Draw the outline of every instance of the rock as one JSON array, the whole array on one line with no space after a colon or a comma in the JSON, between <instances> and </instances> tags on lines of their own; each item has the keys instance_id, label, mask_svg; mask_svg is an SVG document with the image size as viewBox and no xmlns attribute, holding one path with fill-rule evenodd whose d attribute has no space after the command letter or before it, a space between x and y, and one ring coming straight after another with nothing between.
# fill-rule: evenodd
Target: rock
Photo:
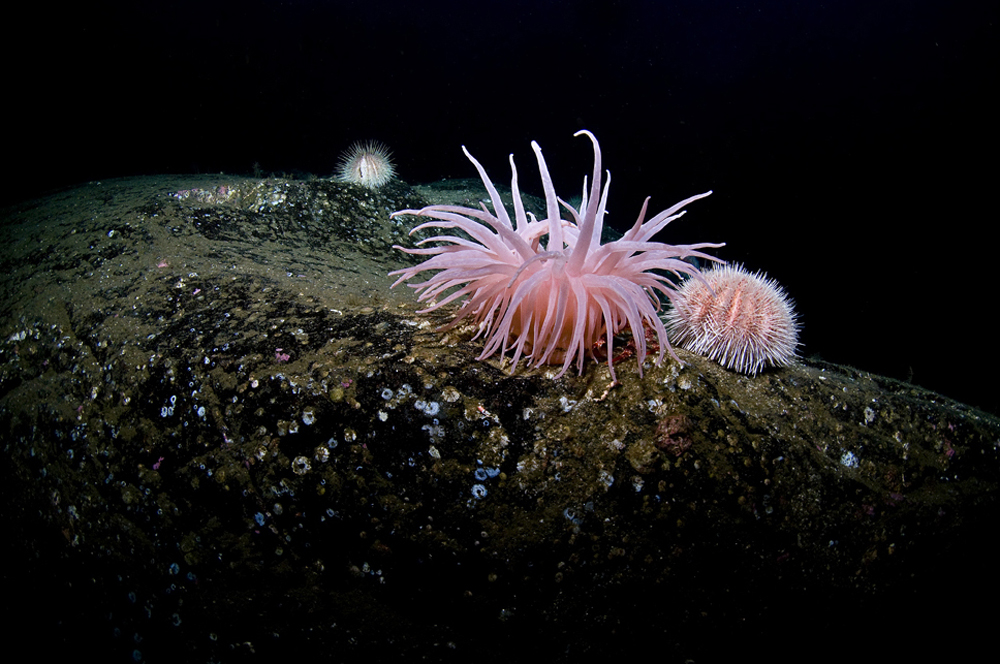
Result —
<instances>
[{"instance_id":1,"label":"rock","mask_svg":"<svg viewBox=\"0 0 1000 664\"><path fill-rule=\"evenodd\" d=\"M895 655L933 652L933 642L898 636L943 612L971 632L989 619L961 601L968 584L985 594L997 588L990 543L997 520L1000 420L917 387L816 360L747 378L686 352L639 377L634 358L616 364L620 383L613 385L606 366L591 363L581 378L478 361L473 329L436 332L448 314L423 315L405 286L390 291L387 273L409 260L391 245L405 242L413 220L387 218L391 210L424 205L422 196L397 180L376 192L332 181L251 180L221 177L120 179L67 190L4 211L0 409L8 564L4 586L16 630L40 635L53 653L114 652L139 661L271 661L334 652L338 661L504 661L523 656L569 662L649 653L664 661L713 661L763 651L771 661L802 656L802 643L847 656L889 647Z\"/></svg>"}]
</instances>

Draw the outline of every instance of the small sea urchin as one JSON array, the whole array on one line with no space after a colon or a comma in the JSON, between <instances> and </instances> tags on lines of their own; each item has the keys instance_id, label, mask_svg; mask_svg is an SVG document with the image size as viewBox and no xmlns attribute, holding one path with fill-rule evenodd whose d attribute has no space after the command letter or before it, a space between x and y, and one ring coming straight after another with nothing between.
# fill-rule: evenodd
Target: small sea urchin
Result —
<instances>
[{"instance_id":1,"label":"small sea urchin","mask_svg":"<svg viewBox=\"0 0 1000 664\"><path fill-rule=\"evenodd\" d=\"M337 172L337 176L339 180L367 187L371 189L376 189L388 183L394 177L395 169L391 159L391 152L384 144L374 141L354 143L348 150L341 154Z\"/></svg>"},{"instance_id":2,"label":"small sea urchin","mask_svg":"<svg viewBox=\"0 0 1000 664\"><path fill-rule=\"evenodd\" d=\"M705 356L724 366L742 373L755 374L768 366L781 367L790 365L796 356L798 325L791 301L776 281L759 272L751 274L740 265L719 266L702 273L703 280L689 279L681 285L672 301L673 307L664 318L675 345Z\"/></svg>"},{"instance_id":3,"label":"small sea urchin","mask_svg":"<svg viewBox=\"0 0 1000 664\"><path fill-rule=\"evenodd\" d=\"M534 366L562 363L557 379L575 362L581 375L586 355L596 360L593 345L604 337L610 374L614 380L612 337L627 327L632 331L640 373L647 353L645 325L655 331L659 343L658 366L668 350L676 360L657 312L661 305L657 293L672 299L675 295L669 275L698 275L698 269L682 259L693 256L717 261L699 250L724 245L704 243L679 247L650 240L670 222L684 214L682 207L712 192L690 197L644 222L649 199L645 200L636 223L621 239L602 245L600 241L610 181L601 189L601 152L596 138L588 131L578 131L593 143L594 165L589 191L585 177L582 204L576 210L557 197L538 143L531 144L536 156L546 201L546 217L540 220L525 211L512 154L509 159L512 172L513 223L485 169L462 147L477 170L491 198L493 210L441 205L396 212L393 216L408 214L433 218L410 232L428 228L459 229L469 236L439 235L418 242L418 248L395 247L410 254L432 256L418 265L390 273L399 276L393 287L431 269L438 271L421 283L409 284L429 306L425 312L465 298L455 318L444 330L471 315L486 343L479 360L513 351L513 369L523 355ZM568 211L571 220L561 219L560 204Z\"/></svg>"}]
</instances>

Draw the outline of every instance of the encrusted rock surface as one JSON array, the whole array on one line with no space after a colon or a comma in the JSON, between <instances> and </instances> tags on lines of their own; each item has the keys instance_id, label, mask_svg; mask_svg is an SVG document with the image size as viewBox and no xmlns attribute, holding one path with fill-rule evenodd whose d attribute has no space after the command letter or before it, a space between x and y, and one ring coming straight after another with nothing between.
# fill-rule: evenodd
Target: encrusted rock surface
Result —
<instances>
[{"instance_id":1,"label":"encrusted rock surface","mask_svg":"<svg viewBox=\"0 0 1000 664\"><path fill-rule=\"evenodd\" d=\"M412 220L387 218L390 211L422 205L421 196L399 181L376 192L329 181L246 180L218 177L137 179L92 183L3 211L0 389L5 534L9 544L4 593L16 630L38 632L55 652L112 652L115 661L272 661L321 652L338 661L498 661L532 655L570 663L654 651L659 661L710 660L763 652L772 661L801 656L803 643L830 652L895 655L930 652L936 642L923 631L960 620L965 637L979 624L963 593L996 591L996 573L989 569L1000 473L1000 421L920 388L843 367L811 362L751 379L689 354L639 375L633 357L620 360L614 387L605 365L589 364L582 378L477 361L473 330L435 332L447 315L422 316L406 287L390 291L387 273L408 259L390 245L405 242Z\"/></svg>"}]
</instances>

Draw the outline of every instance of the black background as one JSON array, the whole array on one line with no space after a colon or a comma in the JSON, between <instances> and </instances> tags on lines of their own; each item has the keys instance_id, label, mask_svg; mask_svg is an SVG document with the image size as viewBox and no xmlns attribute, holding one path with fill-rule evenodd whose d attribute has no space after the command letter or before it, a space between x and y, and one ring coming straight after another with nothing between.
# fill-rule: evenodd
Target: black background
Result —
<instances>
[{"instance_id":1,"label":"black background","mask_svg":"<svg viewBox=\"0 0 1000 664\"><path fill-rule=\"evenodd\" d=\"M608 222L620 229L631 225L645 195L653 195L652 212L707 189L716 191L660 236L666 242L726 241L719 255L779 279L796 302L803 322L803 353L908 380L994 412L999 411L997 335L993 328L997 174L997 3L976 0L796 2L786 1L481 2L185 1L162 3L82 3L60 8L40 3L4 20L5 109L3 201L9 203L74 183L127 175L194 172L332 174L340 152L355 140L380 139L393 150L401 179L414 183L476 175L459 148L465 144L498 182L510 182L506 156L513 151L521 167L521 188L540 194L529 141L541 143L561 197L576 196L591 165L589 141L571 135L583 127L596 133L613 176Z\"/></svg>"}]
</instances>

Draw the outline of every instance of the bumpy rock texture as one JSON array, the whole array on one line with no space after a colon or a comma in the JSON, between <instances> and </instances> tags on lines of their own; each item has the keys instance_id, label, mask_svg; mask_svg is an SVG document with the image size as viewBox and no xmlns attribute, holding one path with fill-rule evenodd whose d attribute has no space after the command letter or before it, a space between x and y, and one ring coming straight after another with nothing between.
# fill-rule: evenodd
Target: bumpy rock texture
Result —
<instances>
[{"instance_id":1,"label":"bumpy rock texture","mask_svg":"<svg viewBox=\"0 0 1000 664\"><path fill-rule=\"evenodd\" d=\"M407 288L389 291L386 273L408 260L390 245L405 242L413 220L387 218L390 211L435 202L472 203L479 194L442 187L414 191L397 181L376 192L329 181L242 180L223 176L97 182L3 211L0 408L9 627L44 638L46 653L113 653L116 661L268 661L324 652L335 661L515 661L526 654L566 663L652 652L658 661L708 660L750 653L802 661L805 647L852 656L930 652L942 637L953 654L987 621L965 602L967 591L996 591L990 542L997 522L1000 428L997 419L921 389L850 369L811 361L749 379L686 352L639 378L633 357L615 364L622 384L612 387L606 366L591 363L583 377L520 370L513 375L493 361L477 362L473 330L434 331L447 318L420 316Z\"/></svg>"}]
</instances>

